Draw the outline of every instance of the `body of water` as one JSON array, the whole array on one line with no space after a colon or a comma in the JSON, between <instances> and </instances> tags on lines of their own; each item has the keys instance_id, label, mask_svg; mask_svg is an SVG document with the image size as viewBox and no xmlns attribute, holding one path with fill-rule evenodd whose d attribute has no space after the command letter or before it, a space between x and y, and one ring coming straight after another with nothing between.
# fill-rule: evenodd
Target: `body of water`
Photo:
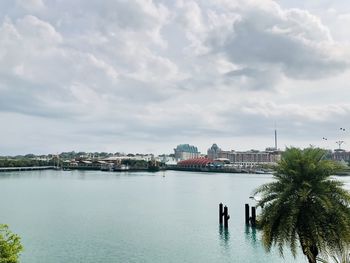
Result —
<instances>
[{"instance_id":1,"label":"body of water","mask_svg":"<svg viewBox=\"0 0 350 263\"><path fill-rule=\"evenodd\" d=\"M170 171L153 173L140 172L134 173L113 173L94 171L31 171L33 172L0 173L0 223L8 223L12 231L20 235L25 249L21 257L21 263L91 263L140 262L151 263L170 262L207 263L218 262L222 263L231 262L306 262L302 256L295 259L288 253L281 259L276 249L267 254L261 245L259 233L244 225L244 203L255 204L249 198L254 188L273 179L268 175L199 173ZM228 206L230 217L228 232L218 226L218 205L221 201Z\"/></svg>"}]
</instances>

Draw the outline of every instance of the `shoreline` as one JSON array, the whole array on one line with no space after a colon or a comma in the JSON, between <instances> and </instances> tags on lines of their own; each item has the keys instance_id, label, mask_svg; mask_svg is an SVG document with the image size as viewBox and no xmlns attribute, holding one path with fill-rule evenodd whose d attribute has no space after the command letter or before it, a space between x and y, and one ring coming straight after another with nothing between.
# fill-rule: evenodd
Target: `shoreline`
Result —
<instances>
[{"instance_id":1,"label":"shoreline","mask_svg":"<svg viewBox=\"0 0 350 263\"><path fill-rule=\"evenodd\" d=\"M152 173L162 171L179 171L192 172L215 173L235 173L258 174L272 174L272 171L267 171L256 169L229 169L207 168L191 168L167 167L163 167L158 170L154 170L146 168L139 168L133 169L121 170L109 171L117 173L122 172L148 172ZM81 171L94 171L109 172L97 167L90 167L68 168L69 169L64 168L60 168L53 166L35 166L31 167L0 167L0 173L9 172L33 171L49 170L70 171L76 170Z\"/></svg>"}]
</instances>

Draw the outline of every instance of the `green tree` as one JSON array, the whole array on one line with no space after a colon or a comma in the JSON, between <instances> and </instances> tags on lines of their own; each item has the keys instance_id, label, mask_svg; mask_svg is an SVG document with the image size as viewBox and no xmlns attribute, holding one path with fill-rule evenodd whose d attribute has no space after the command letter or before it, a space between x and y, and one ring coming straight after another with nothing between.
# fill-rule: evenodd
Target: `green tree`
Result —
<instances>
[{"instance_id":1,"label":"green tree","mask_svg":"<svg viewBox=\"0 0 350 263\"><path fill-rule=\"evenodd\" d=\"M20 241L20 237L9 230L7 225L1 224L0 225L0 262L3 263L15 263L19 262L19 259L20 253L23 249L23 248Z\"/></svg>"},{"instance_id":2,"label":"green tree","mask_svg":"<svg viewBox=\"0 0 350 263\"><path fill-rule=\"evenodd\" d=\"M272 246L277 245L283 257L283 247L289 246L294 257L299 243L303 253L310 263L315 263L318 254L336 250L341 244L350 242L350 193L343 188L343 184L330 176L339 169L337 163L324 159L325 151L317 148L307 148L303 150L296 148L289 148L284 153L274 175L275 180L256 189L255 194L262 195L258 205L262 207L262 212L258 219L258 225L262 230L263 244L268 251Z\"/></svg>"}]
</instances>

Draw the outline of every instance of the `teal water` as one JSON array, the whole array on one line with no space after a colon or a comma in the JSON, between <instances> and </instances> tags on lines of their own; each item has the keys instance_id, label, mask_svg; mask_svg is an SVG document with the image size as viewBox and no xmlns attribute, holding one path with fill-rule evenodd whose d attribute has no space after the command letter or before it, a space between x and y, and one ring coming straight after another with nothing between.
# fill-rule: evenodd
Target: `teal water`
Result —
<instances>
[{"instance_id":1,"label":"teal water","mask_svg":"<svg viewBox=\"0 0 350 263\"><path fill-rule=\"evenodd\" d=\"M270 175L197 173L172 171L153 173L113 173L94 171L32 171L34 172L0 173L0 223L9 224L12 231L20 234L25 249L21 257L21 263L71 263L82 262L86 263L143 262L147 263L172 262L211 262L306 262L302 256L294 259L287 252L283 260L275 249L267 254L261 245L259 234L244 226L244 203L253 204L249 197L254 188L272 179ZM228 206L231 218L228 231L221 230L218 225L218 205L221 201Z\"/></svg>"}]
</instances>

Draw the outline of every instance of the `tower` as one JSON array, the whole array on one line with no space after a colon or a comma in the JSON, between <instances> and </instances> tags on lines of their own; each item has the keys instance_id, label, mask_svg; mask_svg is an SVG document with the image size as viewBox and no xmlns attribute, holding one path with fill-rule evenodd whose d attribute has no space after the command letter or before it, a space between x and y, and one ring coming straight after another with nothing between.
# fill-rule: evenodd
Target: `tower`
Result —
<instances>
[{"instance_id":1,"label":"tower","mask_svg":"<svg viewBox=\"0 0 350 263\"><path fill-rule=\"evenodd\" d=\"M274 132L275 146L276 151L278 149L277 140L277 129L275 128Z\"/></svg>"}]
</instances>

